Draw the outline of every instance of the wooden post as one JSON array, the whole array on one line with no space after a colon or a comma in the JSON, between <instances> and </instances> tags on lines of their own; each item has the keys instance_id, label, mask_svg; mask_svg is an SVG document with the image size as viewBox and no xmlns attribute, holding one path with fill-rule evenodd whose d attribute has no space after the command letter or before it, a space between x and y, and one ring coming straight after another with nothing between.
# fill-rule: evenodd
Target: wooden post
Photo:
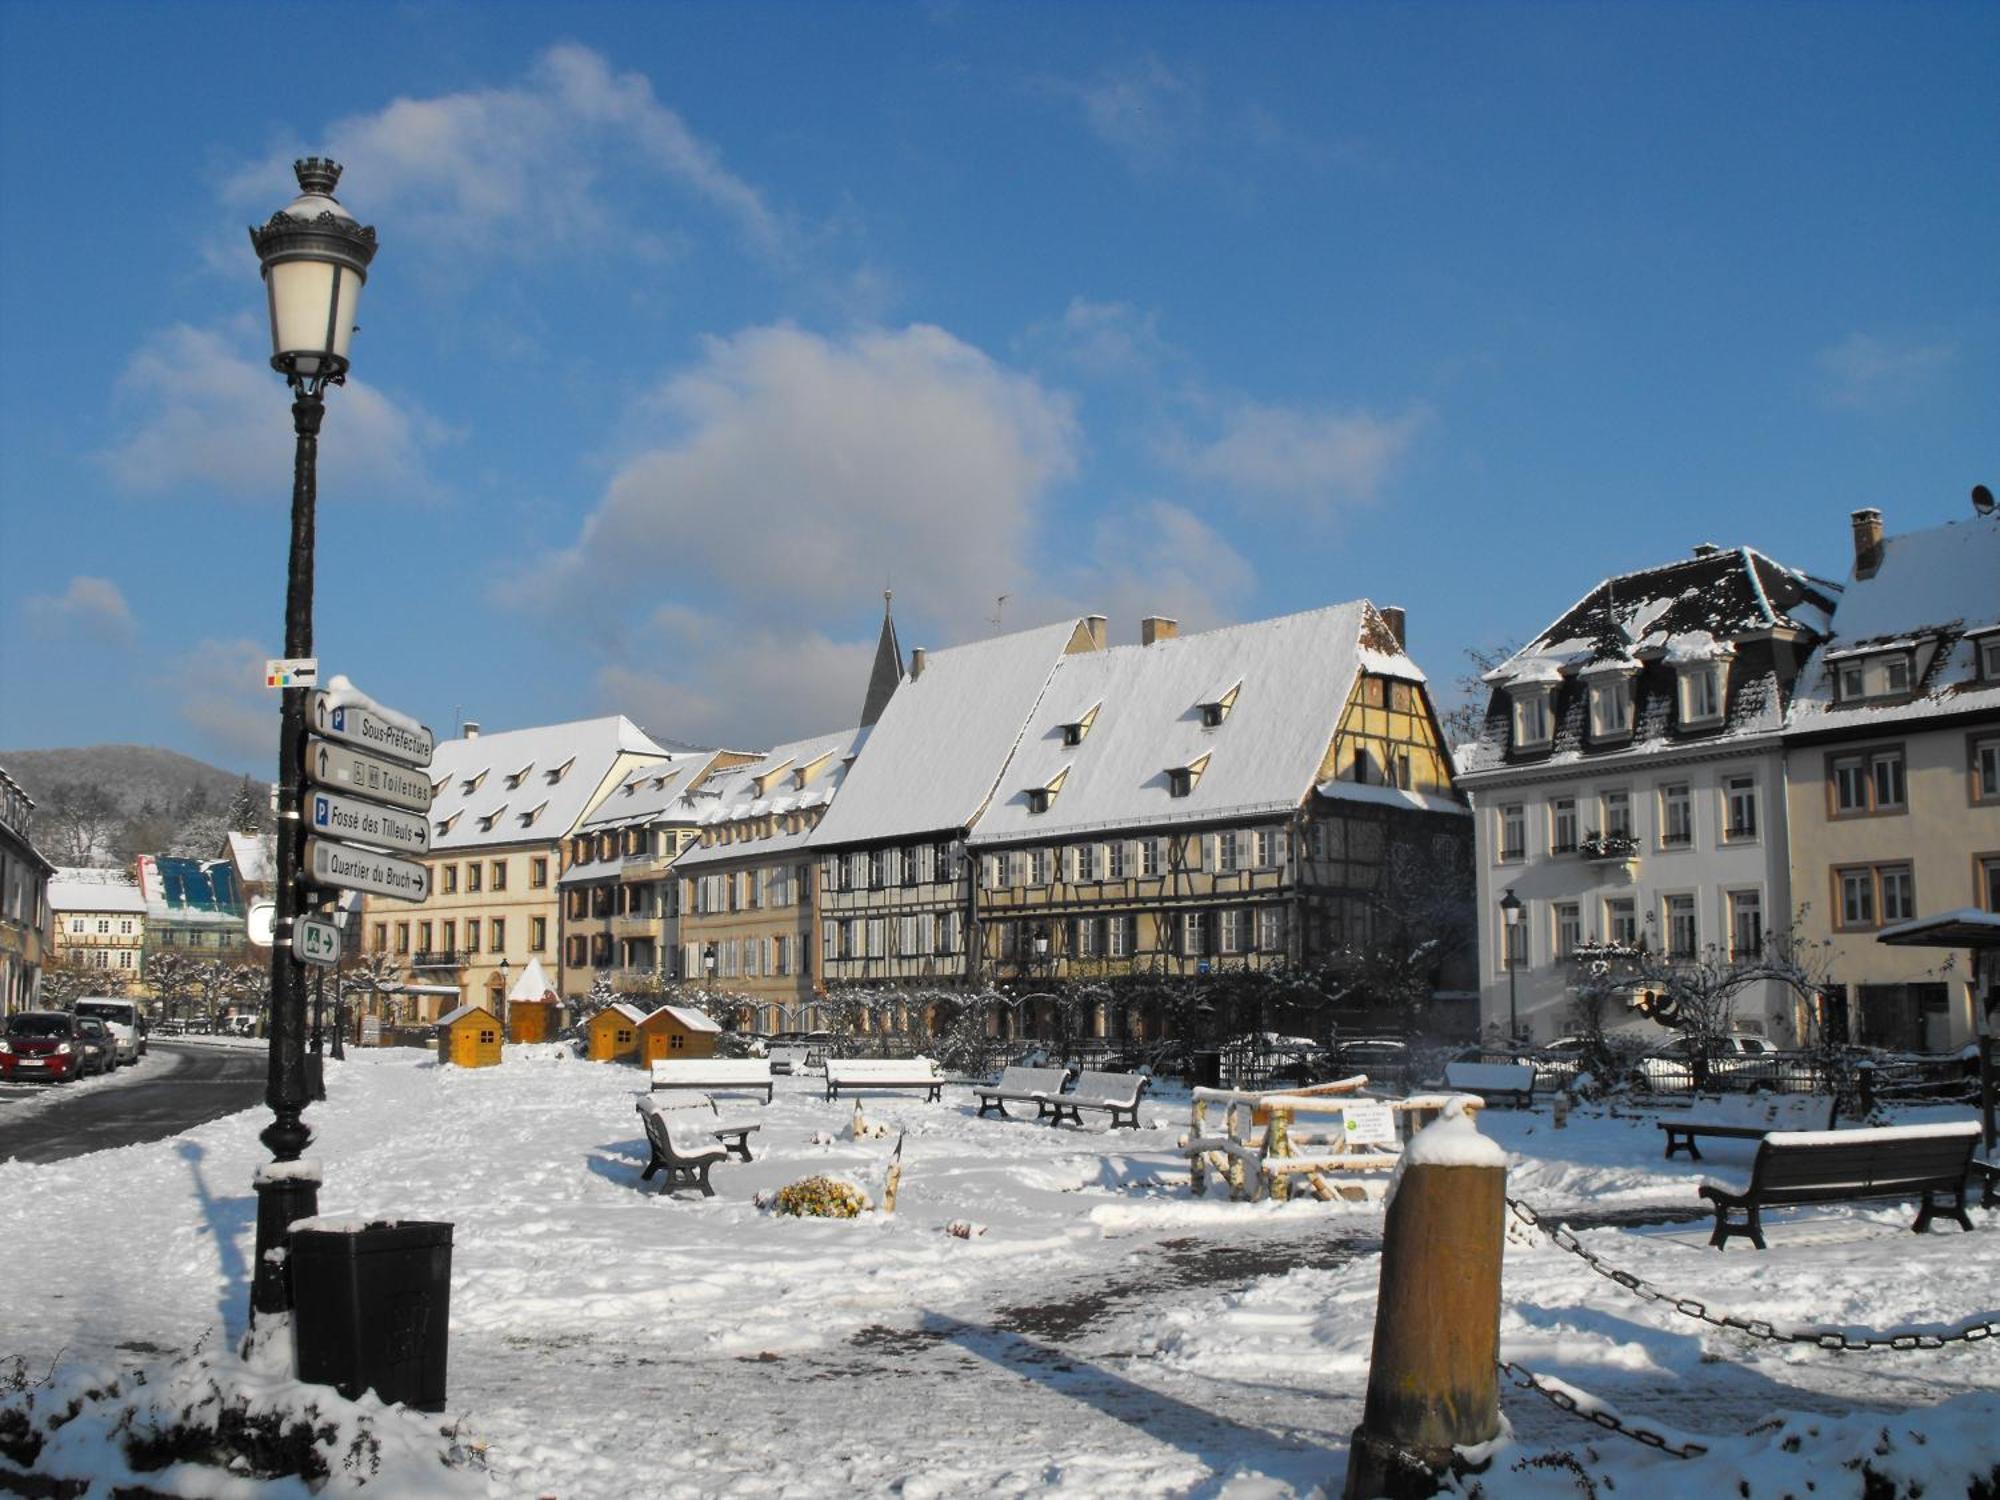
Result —
<instances>
[{"instance_id":1,"label":"wooden post","mask_svg":"<svg viewBox=\"0 0 2000 1500\"><path fill-rule=\"evenodd\" d=\"M1455 1447L1489 1441L1499 1433L1498 1348L1501 1268L1504 1236L1505 1158L1497 1146L1477 1134L1470 1116L1448 1105L1445 1115L1412 1140L1387 1214L1375 1329L1363 1422L1352 1440L1344 1494L1347 1500L1412 1500L1433 1495Z\"/></svg>"},{"instance_id":2,"label":"wooden post","mask_svg":"<svg viewBox=\"0 0 2000 1500\"><path fill-rule=\"evenodd\" d=\"M1269 1112L1263 1156L1267 1159L1289 1157L1293 1154L1289 1137L1292 1116L1290 1109L1276 1109ZM1272 1198L1281 1201L1289 1200L1291 1190L1291 1174L1281 1172L1270 1178L1269 1193ZM1267 1175L1260 1171L1260 1184Z\"/></svg>"},{"instance_id":3,"label":"wooden post","mask_svg":"<svg viewBox=\"0 0 2000 1500\"><path fill-rule=\"evenodd\" d=\"M1191 1194L1196 1198L1204 1197L1207 1188L1206 1151L1198 1148L1190 1153ZM1204 1136L1208 1101L1198 1097L1193 1102L1191 1114L1190 1139L1198 1141Z\"/></svg>"}]
</instances>

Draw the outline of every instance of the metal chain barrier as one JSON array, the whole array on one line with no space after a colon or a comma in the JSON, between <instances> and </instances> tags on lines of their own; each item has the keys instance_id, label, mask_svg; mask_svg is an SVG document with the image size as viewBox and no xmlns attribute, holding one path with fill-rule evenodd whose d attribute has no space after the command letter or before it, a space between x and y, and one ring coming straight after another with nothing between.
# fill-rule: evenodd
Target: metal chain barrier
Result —
<instances>
[{"instance_id":1,"label":"metal chain barrier","mask_svg":"<svg viewBox=\"0 0 2000 1500\"><path fill-rule=\"evenodd\" d=\"M1593 1398L1590 1406L1579 1400L1574 1387L1552 1382L1513 1362L1502 1360L1497 1365L1516 1387L1535 1391L1560 1409L1612 1431L1678 1458L1690 1459L1708 1452L1707 1445L1692 1441L1678 1441L1642 1421L1624 1418L1613 1409Z\"/></svg>"},{"instance_id":2,"label":"metal chain barrier","mask_svg":"<svg viewBox=\"0 0 2000 1500\"><path fill-rule=\"evenodd\" d=\"M1842 1331L1819 1328L1780 1328L1766 1320L1713 1311L1696 1298L1672 1295L1628 1271L1612 1266L1582 1244L1566 1224L1549 1228L1529 1205L1509 1196L1506 1204L1520 1222L1544 1234L1557 1246L1580 1258L1594 1271L1648 1301L1662 1304L1675 1312L1721 1328L1732 1329L1761 1341L1809 1345L1832 1352L1871 1352L1879 1350L1935 1350L1953 1342L1974 1343L2000 1336L2000 1314L1981 1314L1962 1321L1945 1332L1900 1332L1854 1337Z\"/></svg>"}]
</instances>

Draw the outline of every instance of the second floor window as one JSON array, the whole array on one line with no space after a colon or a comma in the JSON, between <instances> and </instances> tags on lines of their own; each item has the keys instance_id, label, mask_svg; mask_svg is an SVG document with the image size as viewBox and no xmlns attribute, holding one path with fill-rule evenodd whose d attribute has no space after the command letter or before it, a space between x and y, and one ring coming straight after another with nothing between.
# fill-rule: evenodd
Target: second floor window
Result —
<instances>
[{"instance_id":1,"label":"second floor window","mask_svg":"<svg viewBox=\"0 0 2000 1500\"><path fill-rule=\"evenodd\" d=\"M1558 959L1572 955L1581 941L1581 910L1577 903L1557 903L1553 906L1554 950Z\"/></svg>"},{"instance_id":2,"label":"second floor window","mask_svg":"<svg viewBox=\"0 0 2000 1500\"><path fill-rule=\"evenodd\" d=\"M1500 859L1505 860L1520 860L1525 858L1525 805L1517 803L1504 805L1499 809L1500 819Z\"/></svg>"},{"instance_id":3,"label":"second floor window","mask_svg":"<svg viewBox=\"0 0 2000 1500\"><path fill-rule=\"evenodd\" d=\"M1621 789L1603 792L1602 801L1604 820L1603 833L1608 836L1616 835L1630 838L1632 834L1632 825L1629 792Z\"/></svg>"},{"instance_id":4,"label":"second floor window","mask_svg":"<svg viewBox=\"0 0 2000 1500\"><path fill-rule=\"evenodd\" d=\"M1660 841L1663 847L1676 848L1689 847L1693 842L1692 800L1689 785L1685 783L1674 783L1661 786L1661 828Z\"/></svg>"},{"instance_id":5,"label":"second floor window","mask_svg":"<svg viewBox=\"0 0 2000 1500\"><path fill-rule=\"evenodd\" d=\"M1663 899L1669 955L1678 960L1691 960L1696 956L1698 941L1695 899L1692 895L1670 895Z\"/></svg>"},{"instance_id":6,"label":"second floor window","mask_svg":"<svg viewBox=\"0 0 2000 1500\"><path fill-rule=\"evenodd\" d=\"M1551 831L1550 848L1552 854L1563 854L1576 852L1578 836L1576 803L1574 797L1558 797L1550 802L1550 821Z\"/></svg>"},{"instance_id":7,"label":"second floor window","mask_svg":"<svg viewBox=\"0 0 2000 1500\"><path fill-rule=\"evenodd\" d=\"M1729 892L1728 899L1730 922L1731 958L1736 959L1754 957L1760 953L1763 945L1763 923L1760 892L1754 890Z\"/></svg>"},{"instance_id":8,"label":"second floor window","mask_svg":"<svg viewBox=\"0 0 2000 1500\"><path fill-rule=\"evenodd\" d=\"M1604 904L1606 941L1622 947L1632 947L1636 945L1638 933L1635 902L1631 897L1607 899Z\"/></svg>"},{"instance_id":9,"label":"second floor window","mask_svg":"<svg viewBox=\"0 0 2000 1500\"><path fill-rule=\"evenodd\" d=\"M1758 812L1756 780L1749 776L1731 776L1724 780L1725 823L1724 828L1724 841L1740 841L1756 839L1758 832Z\"/></svg>"},{"instance_id":10,"label":"second floor window","mask_svg":"<svg viewBox=\"0 0 2000 1500\"><path fill-rule=\"evenodd\" d=\"M1976 803L2000 802L2000 736L1974 739L1971 746L1972 800Z\"/></svg>"},{"instance_id":11,"label":"second floor window","mask_svg":"<svg viewBox=\"0 0 2000 1500\"><path fill-rule=\"evenodd\" d=\"M1832 806L1834 816L1856 816L1903 811L1905 804L1905 764L1901 747L1837 755L1829 759Z\"/></svg>"},{"instance_id":12,"label":"second floor window","mask_svg":"<svg viewBox=\"0 0 2000 1500\"><path fill-rule=\"evenodd\" d=\"M548 881L548 863L546 857L534 857L529 862L529 883L531 888L546 888Z\"/></svg>"}]
</instances>

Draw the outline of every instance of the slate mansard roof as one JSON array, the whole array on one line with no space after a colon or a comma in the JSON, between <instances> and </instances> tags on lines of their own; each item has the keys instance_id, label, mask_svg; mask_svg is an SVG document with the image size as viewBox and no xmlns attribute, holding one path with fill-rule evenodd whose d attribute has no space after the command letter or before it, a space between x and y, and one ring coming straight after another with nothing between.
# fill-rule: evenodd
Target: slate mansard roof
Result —
<instances>
[{"instance_id":1,"label":"slate mansard roof","mask_svg":"<svg viewBox=\"0 0 2000 1500\"><path fill-rule=\"evenodd\" d=\"M1547 764L1778 733L1806 650L1825 635L1841 594L1840 587L1791 569L1748 547L1697 551L1696 556L1602 581L1529 644L1485 676L1494 686L1480 738L1457 752L1459 773L1472 776L1522 763ZM1722 722L1717 726L1682 731L1677 722L1677 666L1710 658L1730 661ZM1633 671L1633 733L1611 744L1593 747L1587 737L1588 695L1584 687L1594 674L1622 670ZM1550 684L1555 730L1550 748L1513 754L1510 684Z\"/></svg>"},{"instance_id":2,"label":"slate mansard roof","mask_svg":"<svg viewBox=\"0 0 2000 1500\"><path fill-rule=\"evenodd\" d=\"M1355 601L1308 612L1062 659L970 843L978 845L1140 826L1291 812L1310 796L1361 670L1421 684L1423 676L1369 602ZM1172 796L1169 772L1200 763L1187 796ZM1219 724L1205 725L1203 705L1223 709ZM1083 730L1078 744L1065 744L1065 727Z\"/></svg>"},{"instance_id":3,"label":"slate mansard roof","mask_svg":"<svg viewBox=\"0 0 2000 1500\"><path fill-rule=\"evenodd\" d=\"M1787 733L1851 730L1865 733L1897 723L1971 712L2000 713L2000 683L1978 679L1977 641L2000 629L2000 512L1883 539L1881 558L1872 576L1849 580L1830 635L1805 664L1786 724ZM1835 670L1841 660L1900 645L1914 649L1917 677L1908 697L1846 704L1834 703Z\"/></svg>"},{"instance_id":4,"label":"slate mansard roof","mask_svg":"<svg viewBox=\"0 0 2000 1500\"><path fill-rule=\"evenodd\" d=\"M627 718L614 716L450 740L438 745L428 772L435 792L431 810L434 854L567 836L597 796L617 759L628 753L664 759L666 752Z\"/></svg>"},{"instance_id":5,"label":"slate mansard roof","mask_svg":"<svg viewBox=\"0 0 2000 1500\"><path fill-rule=\"evenodd\" d=\"M1077 619L930 653L921 674L905 673L810 842L817 849L958 832L977 820L1056 667L1079 640L1088 645L1088 627Z\"/></svg>"}]
</instances>

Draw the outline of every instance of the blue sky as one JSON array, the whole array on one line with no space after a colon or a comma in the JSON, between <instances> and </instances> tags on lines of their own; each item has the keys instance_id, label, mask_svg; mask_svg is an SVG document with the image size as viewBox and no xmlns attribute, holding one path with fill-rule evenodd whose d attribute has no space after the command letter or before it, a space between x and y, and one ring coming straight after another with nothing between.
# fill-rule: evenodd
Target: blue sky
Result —
<instances>
[{"instance_id":1,"label":"blue sky","mask_svg":"<svg viewBox=\"0 0 2000 1500\"><path fill-rule=\"evenodd\" d=\"M0 746L149 741L270 775L277 708L257 673L279 648L291 432L245 228L290 200L293 155L329 151L347 164L341 199L380 235L347 387L331 394L321 453L317 646L323 665L448 734L461 717L496 729L619 710L666 736L750 746L839 727L857 716L887 586L905 645L941 646L1075 612L1107 612L1118 640L1154 611L1197 628L1364 596L1409 609L1412 650L1435 680L1458 676L1464 648L1530 637L1598 579L1716 540L1839 577L1853 507L1881 505L1893 533L1964 515L1972 482L2000 483L2000 6L1069 5L611 6L3 4L0 18Z\"/></svg>"}]
</instances>

